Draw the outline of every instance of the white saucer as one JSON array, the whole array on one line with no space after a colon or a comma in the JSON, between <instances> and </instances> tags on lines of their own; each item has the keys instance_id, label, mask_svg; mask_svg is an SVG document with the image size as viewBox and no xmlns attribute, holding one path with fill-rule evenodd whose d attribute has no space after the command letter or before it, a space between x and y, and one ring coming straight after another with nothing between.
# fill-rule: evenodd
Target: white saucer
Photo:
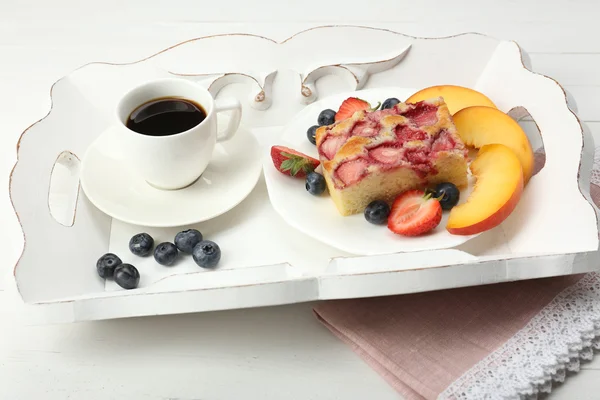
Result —
<instances>
[{"instance_id":1,"label":"white saucer","mask_svg":"<svg viewBox=\"0 0 600 400\"><path fill-rule=\"evenodd\" d=\"M202 175L194 184L180 190L160 190L151 186L131 169L126 156L121 148L116 129L110 129L99 137L88 149L82 163L80 180L83 190L88 198L98 209L114 218L132 224L151 227L169 227L193 224L214 218L232 209L248 196L259 180L262 168L260 147L253 134L247 129L240 127L233 139L216 145L211 161Z\"/></svg>"},{"instance_id":2,"label":"white saucer","mask_svg":"<svg viewBox=\"0 0 600 400\"><path fill-rule=\"evenodd\" d=\"M445 228L449 212L444 212L441 223L429 234L416 237L405 237L393 233L384 226L373 225L367 222L362 214L342 217L328 195L312 196L305 189L305 180L291 178L282 174L274 168L267 146L263 153L264 173L270 199L275 210L285 219L288 224L306 234L326 244L352 254L365 255L374 255L450 248L463 243L478 235L464 236L450 234ZM374 104L392 96L404 100L414 93L415 89L395 88L378 88L331 96L304 108L285 128L274 144L285 145L318 159L317 148L307 140L306 132L309 127L316 124L318 114L324 109L330 108L336 110L345 99L351 96L362 98ZM473 186L461 192L461 203L465 201Z\"/></svg>"}]
</instances>

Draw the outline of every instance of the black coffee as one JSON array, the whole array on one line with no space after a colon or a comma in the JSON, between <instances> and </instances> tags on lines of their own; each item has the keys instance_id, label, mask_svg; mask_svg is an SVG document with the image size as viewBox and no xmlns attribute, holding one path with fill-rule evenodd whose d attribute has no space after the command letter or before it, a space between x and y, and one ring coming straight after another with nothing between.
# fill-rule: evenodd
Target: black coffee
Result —
<instances>
[{"instance_id":1,"label":"black coffee","mask_svg":"<svg viewBox=\"0 0 600 400\"><path fill-rule=\"evenodd\" d=\"M165 136L172 135L186 131L200 124L206 117L206 112L201 106L189 100L170 97L165 98L160 98L149 101L139 106L131 113L126 122L126 127L140 134L154 136Z\"/></svg>"}]
</instances>

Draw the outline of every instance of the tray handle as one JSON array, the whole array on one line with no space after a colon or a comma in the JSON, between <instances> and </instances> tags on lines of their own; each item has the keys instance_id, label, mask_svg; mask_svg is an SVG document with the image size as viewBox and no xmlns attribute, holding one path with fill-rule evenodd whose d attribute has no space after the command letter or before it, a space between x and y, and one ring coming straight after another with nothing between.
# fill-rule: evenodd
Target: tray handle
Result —
<instances>
[{"instance_id":1,"label":"tray handle","mask_svg":"<svg viewBox=\"0 0 600 400\"><path fill-rule=\"evenodd\" d=\"M527 55L515 42L506 41L499 44L478 80L475 88L490 96L501 110L508 111L519 106L526 110L538 126L546 155L544 168L530 180L515 212L503 224L512 252L531 253L544 252L569 253L575 250L590 251L598 248L598 231L596 211L589 195L589 186L594 145L593 140L575 114L569 109L568 96L556 81L546 76L531 72ZM556 213L557 205L569 208L569 213ZM536 220L525 225L525 216L535 215ZM533 199L538 193L544 193L545 202ZM534 206L537 212L530 212Z\"/></svg>"},{"instance_id":2,"label":"tray handle","mask_svg":"<svg viewBox=\"0 0 600 400\"><path fill-rule=\"evenodd\" d=\"M72 152L65 150L58 155L55 161L51 171L48 192L48 206L50 214L55 221L64 226L69 227L73 226L75 221L77 204L80 190L80 183L79 179L81 164L80 158Z\"/></svg>"}]
</instances>

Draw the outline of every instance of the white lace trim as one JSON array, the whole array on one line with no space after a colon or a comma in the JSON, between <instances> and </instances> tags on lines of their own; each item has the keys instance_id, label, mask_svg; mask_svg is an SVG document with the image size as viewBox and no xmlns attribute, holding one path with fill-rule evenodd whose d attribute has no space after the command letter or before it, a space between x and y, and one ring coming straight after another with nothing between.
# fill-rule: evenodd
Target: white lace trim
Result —
<instances>
[{"instance_id":1,"label":"white lace trim","mask_svg":"<svg viewBox=\"0 0 600 400\"><path fill-rule=\"evenodd\" d=\"M578 282L562 292L554 299L520 331L502 346L470 369L438 396L438 400L512 400L535 399L539 393L550 393L553 382L563 382L567 371L579 371L580 360L589 360L593 358L594 350L600 350L600 273L593 272L587 274Z\"/></svg>"}]
</instances>

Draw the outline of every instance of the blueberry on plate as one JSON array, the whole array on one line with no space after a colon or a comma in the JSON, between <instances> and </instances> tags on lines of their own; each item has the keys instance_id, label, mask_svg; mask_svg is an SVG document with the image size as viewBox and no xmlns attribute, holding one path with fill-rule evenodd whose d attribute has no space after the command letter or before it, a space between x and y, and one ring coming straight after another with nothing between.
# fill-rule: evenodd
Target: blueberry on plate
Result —
<instances>
[{"instance_id":1,"label":"blueberry on plate","mask_svg":"<svg viewBox=\"0 0 600 400\"><path fill-rule=\"evenodd\" d=\"M194 260L196 264L203 268L212 268L216 267L220 260L221 256L221 251L219 247L215 242L208 240L203 240L194 247L192 255Z\"/></svg>"},{"instance_id":2,"label":"blueberry on plate","mask_svg":"<svg viewBox=\"0 0 600 400\"><path fill-rule=\"evenodd\" d=\"M383 103L381 107L381 109L389 109L393 107L397 104L400 103L400 100L396 98L387 98Z\"/></svg>"},{"instance_id":3,"label":"blueberry on plate","mask_svg":"<svg viewBox=\"0 0 600 400\"><path fill-rule=\"evenodd\" d=\"M388 217L390 213L390 207L385 201L379 200L372 201L365 209L364 212L365 219L369 222L373 224L380 225L387 223Z\"/></svg>"},{"instance_id":4,"label":"blueberry on plate","mask_svg":"<svg viewBox=\"0 0 600 400\"><path fill-rule=\"evenodd\" d=\"M435 189L436 196L439 200L441 206L443 210L449 210L456 206L459 200L460 196L460 192L457 187L453 184L449 182L444 182L437 185Z\"/></svg>"},{"instance_id":5,"label":"blueberry on plate","mask_svg":"<svg viewBox=\"0 0 600 400\"><path fill-rule=\"evenodd\" d=\"M317 121L319 126L329 125L333 124L335 121L335 117L336 113L334 110L330 109L325 109L319 114L318 119Z\"/></svg>"},{"instance_id":6,"label":"blueberry on plate","mask_svg":"<svg viewBox=\"0 0 600 400\"><path fill-rule=\"evenodd\" d=\"M305 186L307 191L311 194L315 195L319 195L325 191L326 187L326 182L324 176L314 171L309 173L306 177L306 182Z\"/></svg>"},{"instance_id":7,"label":"blueberry on plate","mask_svg":"<svg viewBox=\"0 0 600 400\"><path fill-rule=\"evenodd\" d=\"M106 253L98 259L96 266L99 276L103 278L112 278L114 274L115 268L122 264L121 258L112 253Z\"/></svg>"},{"instance_id":8,"label":"blueberry on plate","mask_svg":"<svg viewBox=\"0 0 600 400\"><path fill-rule=\"evenodd\" d=\"M140 256L146 256L150 254L152 250L154 244L154 240L149 234L145 233L140 233L135 235L130 239L129 246L130 251L135 255Z\"/></svg>"},{"instance_id":9,"label":"blueberry on plate","mask_svg":"<svg viewBox=\"0 0 600 400\"><path fill-rule=\"evenodd\" d=\"M316 130L320 127L317 125L313 125L315 126L311 126L307 131L307 137L310 143L311 143L314 145L316 145Z\"/></svg>"},{"instance_id":10,"label":"blueberry on plate","mask_svg":"<svg viewBox=\"0 0 600 400\"><path fill-rule=\"evenodd\" d=\"M169 266L173 264L176 259L178 254L178 250L176 246L172 243L168 242L164 242L157 245L154 254L154 258L156 261L158 263L165 266Z\"/></svg>"},{"instance_id":11,"label":"blueberry on plate","mask_svg":"<svg viewBox=\"0 0 600 400\"><path fill-rule=\"evenodd\" d=\"M137 269L133 265L124 263L120 265L115 269L114 274L114 279L116 283L120 286L125 289L133 289L137 287L140 279L140 275Z\"/></svg>"},{"instance_id":12,"label":"blueberry on plate","mask_svg":"<svg viewBox=\"0 0 600 400\"><path fill-rule=\"evenodd\" d=\"M177 233L174 239L174 243L178 250L188 254L192 253L193 249L203 238L201 232L195 229L189 229Z\"/></svg>"}]
</instances>

